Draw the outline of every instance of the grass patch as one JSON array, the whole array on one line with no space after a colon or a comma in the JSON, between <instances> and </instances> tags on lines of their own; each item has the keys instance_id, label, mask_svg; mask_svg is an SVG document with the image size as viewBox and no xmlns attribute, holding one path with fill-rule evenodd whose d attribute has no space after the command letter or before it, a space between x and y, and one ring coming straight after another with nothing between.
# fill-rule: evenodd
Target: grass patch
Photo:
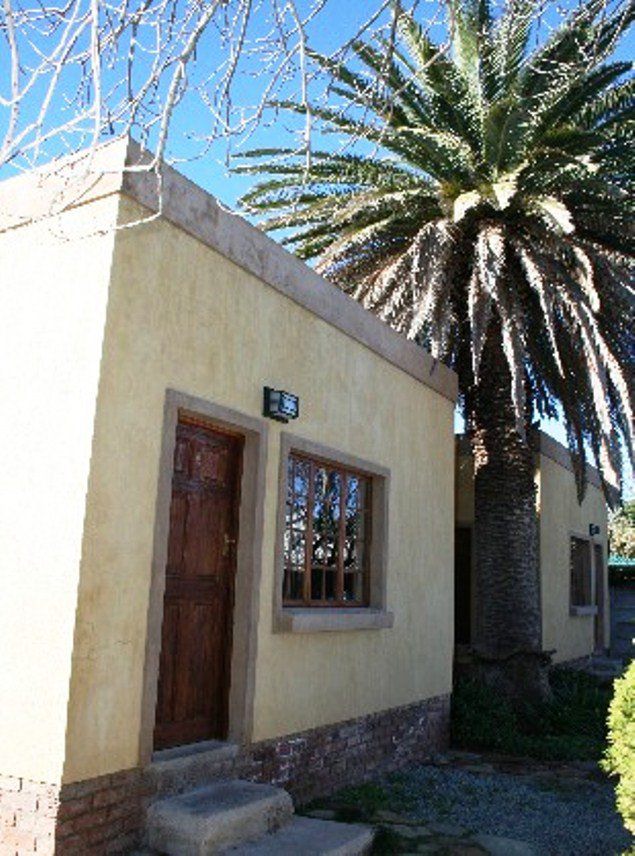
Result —
<instances>
[{"instance_id":1,"label":"grass patch","mask_svg":"<svg viewBox=\"0 0 635 856\"><path fill-rule=\"evenodd\" d=\"M373 843L372 852L373 856L391 856L398 853L404 852L408 847L412 847L412 842L407 842L397 833L387 827L381 827L376 831Z\"/></svg>"},{"instance_id":2,"label":"grass patch","mask_svg":"<svg viewBox=\"0 0 635 856\"><path fill-rule=\"evenodd\" d=\"M309 813L313 810L326 808L335 812L336 821L352 823L358 822L367 823L371 822L379 811L388 810L400 814L406 814L415 807L415 801L411 792L407 789L405 777L401 774L394 774L387 777L381 782L372 782L353 787L344 788L331 797L314 801L302 808L302 813Z\"/></svg>"},{"instance_id":3,"label":"grass patch","mask_svg":"<svg viewBox=\"0 0 635 856\"><path fill-rule=\"evenodd\" d=\"M606 722L611 692L590 675L572 669L557 669L552 672L551 679L553 698L551 702L530 706L522 715L512 709L510 705L482 685L472 681L459 682L454 691L452 707L452 739L455 746L464 748L485 749L544 760L599 760L607 743Z\"/></svg>"}]
</instances>

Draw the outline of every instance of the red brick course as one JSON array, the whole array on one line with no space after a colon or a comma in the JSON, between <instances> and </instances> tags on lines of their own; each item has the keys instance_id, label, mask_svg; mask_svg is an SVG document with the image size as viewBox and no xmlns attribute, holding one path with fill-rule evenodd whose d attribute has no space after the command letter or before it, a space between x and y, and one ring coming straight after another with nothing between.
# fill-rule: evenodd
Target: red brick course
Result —
<instances>
[{"instance_id":1,"label":"red brick course","mask_svg":"<svg viewBox=\"0 0 635 856\"><path fill-rule=\"evenodd\" d=\"M193 774L157 777L151 770L134 769L60 787L0 775L0 856L93 854L97 856L127 853L142 843L147 804L160 796L184 791L215 779L237 777L279 785L290 792L298 804L345 786L363 782L381 773L391 772L424 760L447 747L449 723L449 695L245 747L235 758L198 768Z\"/></svg>"},{"instance_id":2,"label":"red brick course","mask_svg":"<svg viewBox=\"0 0 635 856\"><path fill-rule=\"evenodd\" d=\"M392 772L423 760L447 747L449 739L449 696L443 696L349 721L254 745L250 751L250 764L247 773L248 778L278 785L289 791L297 803L302 803L342 787L363 782L381 773Z\"/></svg>"},{"instance_id":3,"label":"red brick course","mask_svg":"<svg viewBox=\"0 0 635 856\"><path fill-rule=\"evenodd\" d=\"M145 805L141 771L134 770L62 787L2 776L0 791L0 856L21 856L25 854L92 854L125 853L137 844L143 828Z\"/></svg>"}]
</instances>

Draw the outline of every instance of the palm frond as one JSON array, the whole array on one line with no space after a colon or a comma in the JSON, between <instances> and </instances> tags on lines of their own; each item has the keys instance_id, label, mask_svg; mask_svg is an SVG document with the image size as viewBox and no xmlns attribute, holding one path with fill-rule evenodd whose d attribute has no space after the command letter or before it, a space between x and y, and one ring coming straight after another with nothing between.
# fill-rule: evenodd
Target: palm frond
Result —
<instances>
[{"instance_id":1,"label":"palm frond","mask_svg":"<svg viewBox=\"0 0 635 856\"><path fill-rule=\"evenodd\" d=\"M635 443L635 191L635 91L630 64L611 61L612 47L635 13L635 0L584 0L549 38L531 49L536 11L531 0L507 0L502 16L494 20L485 0L451 0L448 4L452 51L433 41L411 14L399 14L397 45L355 43L353 67L315 56L317 63L332 76L332 104L309 107L328 139L344 136L354 153L340 154L326 144L307 161L303 151L261 149L247 155L237 170L263 178L244 198L245 207L263 217L264 228L284 231L281 240L303 258L315 258L317 269L398 331L422 345L458 372L461 398L468 415L481 384L502 381L482 376L484 347L493 340L504 356L504 377L519 436L524 436L530 413L553 416L562 407L580 497L583 493L589 448L607 483L619 477L622 443L632 460ZM306 105L285 101L277 109L306 113Z\"/></svg>"}]
</instances>

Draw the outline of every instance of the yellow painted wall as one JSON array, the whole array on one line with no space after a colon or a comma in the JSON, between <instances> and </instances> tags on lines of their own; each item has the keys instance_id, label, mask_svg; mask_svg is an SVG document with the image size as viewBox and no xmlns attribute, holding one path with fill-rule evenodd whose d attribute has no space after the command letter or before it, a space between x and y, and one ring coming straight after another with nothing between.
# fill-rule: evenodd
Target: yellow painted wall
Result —
<instances>
[{"instance_id":1,"label":"yellow painted wall","mask_svg":"<svg viewBox=\"0 0 635 856\"><path fill-rule=\"evenodd\" d=\"M258 740L403 704L450 691L453 632L453 404L172 225L159 221L117 234L92 457L69 712L65 782L137 765L146 625L164 398L169 387L260 418L264 384L290 389L301 397L301 415L292 432L392 469L387 607L395 613L395 627L379 631L273 635L272 630L272 594L279 463L279 425L270 422L253 739ZM122 200L122 217L135 219L142 213L130 200Z\"/></svg>"},{"instance_id":2,"label":"yellow painted wall","mask_svg":"<svg viewBox=\"0 0 635 856\"><path fill-rule=\"evenodd\" d=\"M602 492L595 486L589 484L582 505L578 504L573 474L550 458L541 454L539 490L541 576L542 580L543 646L547 651L555 649L554 662L561 662L590 654L594 648L594 616L570 616L569 611L570 581L570 534L588 536L590 522L599 525L601 531L594 541L604 546L604 568L607 560L607 508ZM606 610L605 629L608 633L608 594L605 572L605 600Z\"/></svg>"},{"instance_id":3,"label":"yellow painted wall","mask_svg":"<svg viewBox=\"0 0 635 856\"><path fill-rule=\"evenodd\" d=\"M52 219L0 234L0 316L3 320L0 341L0 588L0 773L53 783L61 780L71 657L86 492L114 233L97 236L93 232L115 223L118 199L111 197ZM2 185L3 203L10 207L16 187L10 182Z\"/></svg>"},{"instance_id":4,"label":"yellow painted wall","mask_svg":"<svg viewBox=\"0 0 635 856\"><path fill-rule=\"evenodd\" d=\"M607 507L600 489L589 483L583 505L578 504L573 472L541 453L536 473L537 506L540 517L539 525L542 609L543 617L543 649L555 651L554 662L560 662L588 655L594 650L594 620L592 616L570 616L569 611L570 584L569 541L571 533L587 536L590 522L601 526L601 534L594 540L603 544L605 556L605 569L607 558ZM455 479L456 489L456 525L472 526L474 522L474 501L473 464L470 454L457 454ZM605 572L605 633L608 634L608 590Z\"/></svg>"}]
</instances>

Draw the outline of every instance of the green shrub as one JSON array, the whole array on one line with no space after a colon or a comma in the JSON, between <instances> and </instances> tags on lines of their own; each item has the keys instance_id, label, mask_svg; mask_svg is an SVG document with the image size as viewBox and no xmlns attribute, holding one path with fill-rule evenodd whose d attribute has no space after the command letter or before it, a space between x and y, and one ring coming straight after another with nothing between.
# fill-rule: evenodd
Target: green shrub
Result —
<instances>
[{"instance_id":1,"label":"green shrub","mask_svg":"<svg viewBox=\"0 0 635 856\"><path fill-rule=\"evenodd\" d=\"M606 719L610 693L589 675L569 669L558 669L553 671L551 678L553 700L548 703L530 706L522 716L513 710L509 704L483 685L473 681L458 682L453 695L452 714L452 740L454 745L466 748L485 749L546 760L583 760L600 758L606 742Z\"/></svg>"},{"instance_id":2,"label":"green shrub","mask_svg":"<svg viewBox=\"0 0 635 856\"><path fill-rule=\"evenodd\" d=\"M517 723L516 716L507 702L499 698L477 681L465 680L457 682L452 698L451 729L451 738L454 745L466 748L489 749L504 751L517 734Z\"/></svg>"},{"instance_id":3,"label":"green shrub","mask_svg":"<svg viewBox=\"0 0 635 856\"><path fill-rule=\"evenodd\" d=\"M608 745L603 762L604 770L619 777L616 789L617 807L623 819L625 826L631 833L635 833L635 662L631 662L624 676L614 683L614 695L610 705L608 722L609 728Z\"/></svg>"}]
</instances>

